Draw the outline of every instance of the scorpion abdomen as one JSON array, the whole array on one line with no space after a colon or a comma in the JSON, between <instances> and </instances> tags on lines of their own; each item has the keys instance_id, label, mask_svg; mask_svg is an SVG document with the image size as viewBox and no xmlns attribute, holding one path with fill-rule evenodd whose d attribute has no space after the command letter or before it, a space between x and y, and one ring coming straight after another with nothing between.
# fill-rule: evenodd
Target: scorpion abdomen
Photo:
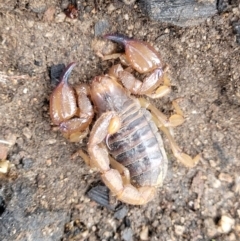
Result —
<instances>
[{"instance_id":1,"label":"scorpion abdomen","mask_svg":"<svg viewBox=\"0 0 240 241\"><path fill-rule=\"evenodd\" d=\"M139 187L144 186L160 186L166 174L167 168L167 159L162 140L157 128L151 117L150 112L142 108L133 100L132 103L121 110L120 114L122 121L122 125L119 131L109 138L108 142L110 149L109 151L116 160L128 169L130 173L131 181L134 185Z\"/></svg>"}]
</instances>

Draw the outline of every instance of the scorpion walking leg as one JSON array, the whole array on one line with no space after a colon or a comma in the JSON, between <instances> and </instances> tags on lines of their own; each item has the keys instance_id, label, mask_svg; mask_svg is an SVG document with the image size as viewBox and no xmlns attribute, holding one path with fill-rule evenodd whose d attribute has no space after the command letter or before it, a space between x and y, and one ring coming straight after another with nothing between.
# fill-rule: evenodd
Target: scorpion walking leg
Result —
<instances>
[{"instance_id":1,"label":"scorpion walking leg","mask_svg":"<svg viewBox=\"0 0 240 241\"><path fill-rule=\"evenodd\" d=\"M146 100L144 99L140 99L140 102L142 106L149 109L152 113L153 120L156 124L160 130L162 130L167 137L170 143L174 156L182 163L186 166L188 167L192 167L196 165L200 159L200 155L199 153L196 157L192 158L188 155L182 152L181 148L179 147L172 136L169 131L166 127L171 126L176 126L180 124L181 124L181 117L183 120L183 117L179 114L183 114L176 102L172 103L176 109L177 114L176 114L172 116L168 120L166 116L162 113L154 106Z\"/></svg>"},{"instance_id":2,"label":"scorpion walking leg","mask_svg":"<svg viewBox=\"0 0 240 241\"><path fill-rule=\"evenodd\" d=\"M92 131L90 135L88 147L88 152L90 156L90 166L96 167L101 171L102 175L102 180L115 196L120 200L127 203L135 205L142 205L148 202L153 199L155 195L156 189L155 187L145 187L137 188L130 184L130 178L126 175L125 181L120 174L124 169L117 165L115 160L110 160L107 150L102 146L102 143L111 130L113 134L112 127L115 124L111 121L118 116L114 112L106 112L98 119L93 127ZM113 168L109 167L111 162Z\"/></svg>"},{"instance_id":3,"label":"scorpion walking leg","mask_svg":"<svg viewBox=\"0 0 240 241\"><path fill-rule=\"evenodd\" d=\"M173 105L176 112L176 114L171 115L169 118L160 111L153 105L145 99L144 98L140 98L139 101L142 107L143 107L150 110L152 114L154 114L163 126L168 127L173 127L181 125L184 121L183 114L181 110L176 101L173 101Z\"/></svg>"},{"instance_id":4,"label":"scorpion walking leg","mask_svg":"<svg viewBox=\"0 0 240 241\"><path fill-rule=\"evenodd\" d=\"M161 130L162 130L167 137L170 143L171 147L172 150L175 157L182 163L186 166L188 167L192 167L196 165L199 161L201 157L200 154L199 154L193 158L192 158L187 154L183 153L181 149L177 144L175 141L167 128L163 126L162 126L158 128Z\"/></svg>"}]
</instances>

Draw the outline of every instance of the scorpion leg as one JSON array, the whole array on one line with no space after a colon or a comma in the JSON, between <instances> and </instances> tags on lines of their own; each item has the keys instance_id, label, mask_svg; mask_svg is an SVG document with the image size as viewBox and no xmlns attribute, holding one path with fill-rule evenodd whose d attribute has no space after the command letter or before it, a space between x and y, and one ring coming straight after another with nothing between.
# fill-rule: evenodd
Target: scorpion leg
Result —
<instances>
[{"instance_id":1,"label":"scorpion leg","mask_svg":"<svg viewBox=\"0 0 240 241\"><path fill-rule=\"evenodd\" d=\"M162 130L167 137L170 143L174 156L182 163L186 166L188 167L192 167L196 165L200 159L200 155L199 153L196 157L192 158L188 155L182 152L181 148L179 147L172 136L167 128L167 127L172 126L176 126L180 124L181 120L180 116L183 118L180 114L182 114L182 112L176 101L173 104L176 109L177 114L172 116L168 120L166 116L162 113L154 106L146 100L142 98L140 100L140 104L144 107L150 110L152 114L153 120L156 124L160 130Z\"/></svg>"},{"instance_id":2,"label":"scorpion leg","mask_svg":"<svg viewBox=\"0 0 240 241\"><path fill-rule=\"evenodd\" d=\"M137 188L130 184L126 183L131 181L125 172L126 178L124 179L120 174L125 169L116 164L116 161L109 158L107 150L103 147L102 143L109 133L114 133L113 129L115 125L112 121L118 115L114 112L107 112L102 114L95 124L90 134L89 142L88 147L88 152L90 156L90 166L98 168L102 174L102 180L115 196L120 200L127 203L135 205L142 205L148 202L153 199L155 195L156 189L155 187L143 187ZM111 164L113 168L110 167L110 162ZM117 130L115 128L115 133Z\"/></svg>"},{"instance_id":3,"label":"scorpion leg","mask_svg":"<svg viewBox=\"0 0 240 241\"><path fill-rule=\"evenodd\" d=\"M186 166L188 167L192 167L196 165L199 161L201 157L200 154L199 154L193 158L192 158L187 154L183 153L181 149L177 144L175 141L167 128L163 126L162 126L158 128L161 130L162 130L167 137L170 143L171 147L172 150L174 155L177 159L178 160Z\"/></svg>"},{"instance_id":4,"label":"scorpion leg","mask_svg":"<svg viewBox=\"0 0 240 241\"><path fill-rule=\"evenodd\" d=\"M181 110L176 101L173 101L173 106L176 112L176 114L171 115L169 118L160 111L152 104L150 102L143 98L139 98L139 101L142 107L143 107L150 110L152 114L154 114L161 124L162 125L166 127L173 127L181 125L184 121L183 114Z\"/></svg>"}]
</instances>

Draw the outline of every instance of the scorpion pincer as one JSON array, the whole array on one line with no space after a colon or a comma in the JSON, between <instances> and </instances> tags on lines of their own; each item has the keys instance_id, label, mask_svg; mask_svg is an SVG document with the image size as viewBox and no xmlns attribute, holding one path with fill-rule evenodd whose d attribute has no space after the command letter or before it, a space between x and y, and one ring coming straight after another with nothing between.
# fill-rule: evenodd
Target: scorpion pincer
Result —
<instances>
[{"instance_id":1,"label":"scorpion pincer","mask_svg":"<svg viewBox=\"0 0 240 241\"><path fill-rule=\"evenodd\" d=\"M180 149L169 132L168 127L181 125L184 120L182 112L176 102L172 102L176 113L168 118L147 100L143 98L137 98L132 95L146 95L152 98L158 98L170 92L170 82L166 74L167 68L162 61L157 51L147 43L118 35L107 35L106 38L124 45L126 53L120 56L121 62L129 67L124 69L121 64L114 65L106 75L95 77L90 85L81 84L73 88L67 82L70 73L76 64L72 63L66 68L59 84L53 92L50 98L50 114L53 124L58 126L63 135L71 141L78 142L88 135L90 125L96 112L97 118L91 129L87 147L88 155L80 149L78 153L90 167L98 169L101 173L102 180L115 196L123 202L135 205L141 205L145 204L154 198L158 187L162 185L167 172L168 161L159 129L164 132L168 139L175 157L181 162L189 167L195 166L201 156L198 155L193 159ZM134 77L133 70L142 74L150 73L141 81Z\"/></svg>"}]
</instances>

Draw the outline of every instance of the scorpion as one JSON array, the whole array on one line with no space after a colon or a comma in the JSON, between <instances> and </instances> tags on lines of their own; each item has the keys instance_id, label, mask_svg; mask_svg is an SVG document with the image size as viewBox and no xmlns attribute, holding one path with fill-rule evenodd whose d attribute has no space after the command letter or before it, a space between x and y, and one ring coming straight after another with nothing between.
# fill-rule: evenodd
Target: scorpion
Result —
<instances>
[{"instance_id":1,"label":"scorpion","mask_svg":"<svg viewBox=\"0 0 240 241\"><path fill-rule=\"evenodd\" d=\"M194 167L200 159L200 154L193 158L183 152L171 135L169 128L181 125L184 121L183 114L176 101L172 101L175 112L169 118L143 97L138 98L134 95L141 96L145 95L151 98L160 98L170 92L170 81L167 75L168 67L163 62L158 52L149 43L119 35L105 35L106 39L122 44L125 50L124 54L118 54L122 64L112 65L107 74L94 77L90 85L80 84L74 87L69 85L68 79L76 63L69 64L62 75L60 82L50 96L50 116L53 124L58 126L63 135L72 142L79 142L89 134L87 146L87 153L80 149L78 153L91 168L96 168L100 171L102 180L116 198L123 202L134 205L142 205L147 203L155 197L158 187L162 185L167 172L168 160L159 130L165 134L169 141L171 148L176 159L188 167ZM142 81L136 78L132 71L147 75ZM91 125L95 117L96 112L96 122Z\"/></svg>"}]
</instances>

